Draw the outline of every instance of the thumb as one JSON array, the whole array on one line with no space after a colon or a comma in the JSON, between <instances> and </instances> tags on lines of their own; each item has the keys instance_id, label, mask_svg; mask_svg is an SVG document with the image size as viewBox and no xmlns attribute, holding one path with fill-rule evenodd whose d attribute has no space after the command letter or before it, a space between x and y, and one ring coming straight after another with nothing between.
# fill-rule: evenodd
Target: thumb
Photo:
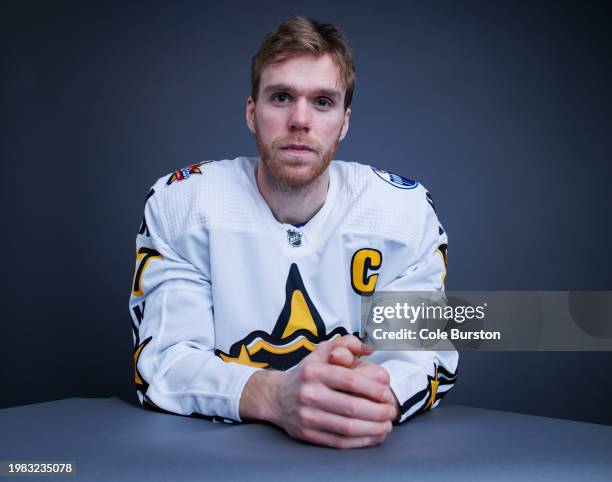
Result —
<instances>
[{"instance_id":1,"label":"thumb","mask_svg":"<svg viewBox=\"0 0 612 482\"><path fill-rule=\"evenodd\" d=\"M328 361L333 364L346 367L351 369L355 363L358 359L349 349L343 346L336 345L331 351L328 357Z\"/></svg>"},{"instance_id":2,"label":"thumb","mask_svg":"<svg viewBox=\"0 0 612 482\"><path fill-rule=\"evenodd\" d=\"M341 347L347 351L342 350L335 355L342 353L342 358L344 359L346 355L350 354L356 357L372 355L373 349L369 346L363 343L360 339L353 335L347 335L319 344L316 350L322 358L328 361L330 354L337 348Z\"/></svg>"}]
</instances>

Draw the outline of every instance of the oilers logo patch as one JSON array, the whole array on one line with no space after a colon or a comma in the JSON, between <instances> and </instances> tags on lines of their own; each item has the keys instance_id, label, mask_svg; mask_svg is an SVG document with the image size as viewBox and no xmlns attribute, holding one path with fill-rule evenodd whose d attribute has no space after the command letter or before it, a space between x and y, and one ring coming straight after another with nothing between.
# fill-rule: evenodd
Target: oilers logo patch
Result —
<instances>
[{"instance_id":1,"label":"oilers logo patch","mask_svg":"<svg viewBox=\"0 0 612 482\"><path fill-rule=\"evenodd\" d=\"M202 172L200 168L201 166L214 161L202 161L202 162L190 165L190 166L174 171L169 177L166 184L170 185L175 182L187 179L193 174L201 174Z\"/></svg>"},{"instance_id":2,"label":"oilers logo patch","mask_svg":"<svg viewBox=\"0 0 612 482\"><path fill-rule=\"evenodd\" d=\"M295 247L300 247L302 244L302 235L299 231L292 229L288 229L287 232L287 240L290 246Z\"/></svg>"},{"instance_id":3,"label":"oilers logo patch","mask_svg":"<svg viewBox=\"0 0 612 482\"><path fill-rule=\"evenodd\" d=\"M402 189L413 189L418 186L418 182L405 177L372 167L373 172L381 179L395 187Z\"/></svg>"}]
</instances>

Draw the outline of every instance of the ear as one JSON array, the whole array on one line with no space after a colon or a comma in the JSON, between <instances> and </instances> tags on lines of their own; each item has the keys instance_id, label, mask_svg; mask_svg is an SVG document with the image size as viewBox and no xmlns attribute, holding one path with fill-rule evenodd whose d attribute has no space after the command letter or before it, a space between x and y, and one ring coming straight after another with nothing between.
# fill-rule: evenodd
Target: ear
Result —
<instances>
[{"instance_id":1,"label":"ear","mask_svg":"<svg viewBox=\"0 0 612 482\"><path fill-rule=\"evenodd\" d=\"M246 118L247 126L254 135L256 130L255 125L255 102L250 95L247 100L246 107Z\"/></svg>"},{"instance_id":2,"label":"ear","mask_svg":"<svg viewBox=\"0 0 612 482\"><path fill-rule=\"evenodd\" d=\"M344 118L340 136L340 141L342 141L345 137L348 131L349 125L349 119L351 112L350 106L349 108L347 108L344 114Z\"/></svg>"}]
</instances>

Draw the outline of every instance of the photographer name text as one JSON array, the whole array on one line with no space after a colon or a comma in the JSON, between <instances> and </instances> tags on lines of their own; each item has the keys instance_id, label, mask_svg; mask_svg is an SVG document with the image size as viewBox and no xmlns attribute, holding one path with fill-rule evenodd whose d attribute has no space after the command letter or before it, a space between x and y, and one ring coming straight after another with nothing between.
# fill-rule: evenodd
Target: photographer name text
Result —
<instances>
[{"instance_id":1,"label":"photographer name text","mask_svg":"<svg viewBox=\"0 0 612 482\"><path fill-rule=\"evenodd\" d=\"M455 328L446 331L439 329L430 330L425 328L418 330L404 328L397 330L386 330L382 328L377 328L372 331L372 336L377 340L501 340L501 333L498 331L479 330L475 331L465 331Z\"/></svg>"}]
</instances>

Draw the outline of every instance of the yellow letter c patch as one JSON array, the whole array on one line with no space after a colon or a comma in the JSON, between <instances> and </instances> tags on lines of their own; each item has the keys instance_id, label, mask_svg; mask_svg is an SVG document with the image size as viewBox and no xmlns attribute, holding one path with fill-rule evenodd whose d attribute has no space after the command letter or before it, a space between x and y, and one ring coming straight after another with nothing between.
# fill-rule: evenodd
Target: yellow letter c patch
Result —
<instances>
[{"instance_id":1,"label":"yellow letter c patch","mask_svg":"<svg viewBox=\"0 0 612 482\"><path fill-rule=\"evenodd\" d=\"M374 292L379 274L367 274L372 270L377 270L381 267L382 261L382 253L376 249L368 248L364 248L355 252L351 261L351 281L352 287L356 293L362 296L371 296Z\"/></svg>"}]
</instances>

